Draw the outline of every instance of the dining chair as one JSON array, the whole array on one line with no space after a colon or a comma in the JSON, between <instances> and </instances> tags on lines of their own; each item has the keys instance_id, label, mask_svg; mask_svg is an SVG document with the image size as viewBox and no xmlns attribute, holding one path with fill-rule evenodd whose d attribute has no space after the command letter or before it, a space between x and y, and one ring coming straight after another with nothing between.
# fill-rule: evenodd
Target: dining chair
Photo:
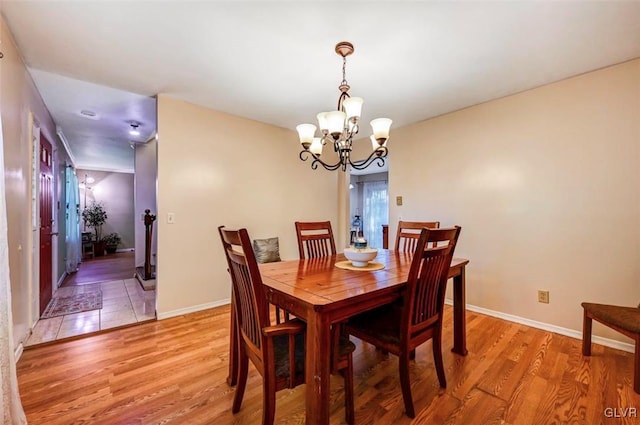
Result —
<instances>
[{"instance_id":1,"label":"dining chair","mask_svg":"<svg viewBox=\"0 0 640 425\"><path fill-rule=\"evenodd\" d=\"M312 222L302 222L296 221L295 225L300 259L307 259L326 257L337 254L335 242L330 221ZM340 341L348 340L348 335L344 332L343 323L339 323L331 328L331 337L334 350L333 358L339 361L332 361L332 374L341 370L345 380L345 397L348 403L353 403L353 393L347 398L346 391L352 391L353 383L353 373L352 364L347 364L344 360L344 356L340 355L339 350L344 343ZM348 423L353 423L353 410L352 406L346 409L346 418ZM285 317L289 317L289 313L285 310L283 313ZM279 317L279 312L276 308L277 317ZM351 380L347 385L347 379Z\"/></svg>"},{"instance_id":2,"label":"dining chair","mask_svg":"<svg viewBox=\"0 0 640 425\"><path fill-rule=\"evenodd\" d=\"M409 362L415 349L420 345L431 339L436 372L441 387L447 387L442 355L442 323L444 300L449 269L461 228L457 226L452 228L434 229L422 228L411 264L406 287L400 300L353 317L347 323L345 332L399 357L399 375L406 414L411 418L415 418L415 413L410 383ZM439 246L429 248L428 243L439 243Z\"/></svg>"},{"instance_id":3,"label":"dining chair","mask_svg":"<svg viewBox=\"0 0 640 425\"><path fill-rule=\"evenodd\" d=\"M259 269L248 233L246 229L230 230L218 227L232 281L234 306L238 343L239 341L237 387L231 411L236 414L240 409L246 387L249 359L263 378L263 406L262 425L273 425L275 414L275 395L277 391L287 388L292 388L305 382L305 323L298 320L287 321L276 325L271 325L269 313L269 305ZM349 424L354 424L353 381L352 354L356 346L345 337L334 349L332 359L332 370L342 374L345 382L345 416Z\"/></svg>"},{"instance_id":4,"label":"dining chair","mask_svg":"<svg viewBox=\"0 0 640 425\"><path fill-rule=\"evenodd\" d=\"M337 253L335 242L330 221L314 222L300 222L296 221L295 223L299 252L300 259L329 256Z\"/></svg>"},{"instance_id":5,"label":"dining chair","mask_svg":"<svg viewBox=\"0 0 640 425\"><path fill-rule=\"evenodd\" d=\"M594 320L627 336L635 341L634 368L633 388L636 393L640 394L640 305L637 307L632 307L582 302L582 306L584 310L583 317L583 328L582 351L584 356L591 356L592 321Z\"/></svg>"},{"instance_id":6,"label":"dining chair","mask_svg":"<svg viewBox=\"0 0 640 425\"><path fill-rule=\"evenodd\" d=\"M422 227L423 228L435 229L440 227L440 221L429 222L399 221L396 236L395 251L408 252L413 252L415 251Z\"/></svg>"}]
</instances>

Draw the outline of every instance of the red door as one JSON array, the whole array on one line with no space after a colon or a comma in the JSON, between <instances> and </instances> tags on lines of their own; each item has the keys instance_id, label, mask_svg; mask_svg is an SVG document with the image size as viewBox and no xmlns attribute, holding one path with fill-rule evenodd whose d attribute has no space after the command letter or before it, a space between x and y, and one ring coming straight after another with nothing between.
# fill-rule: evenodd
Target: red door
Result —
<instances>
[{"instance_id":1,"label":"red door","mask_svg":"<svg viewBox=\"0 0 640 425\"><path fill-rule=\"evenodd\" d=\"M53 210L52 206L53 202L53 175L52 170L53 164L52 147L50 142L41 134L40 143L40 200L40 286L40 314L42 314L50 301L52 296L52 236Z\"/></svg>"}]
</instances>

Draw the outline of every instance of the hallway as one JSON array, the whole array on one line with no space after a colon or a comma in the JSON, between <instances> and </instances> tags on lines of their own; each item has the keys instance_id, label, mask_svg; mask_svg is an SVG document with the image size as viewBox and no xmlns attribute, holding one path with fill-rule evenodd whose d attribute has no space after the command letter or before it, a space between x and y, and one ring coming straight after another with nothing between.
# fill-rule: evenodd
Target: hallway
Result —
<instances>
[{"instance_id":1,"label":"hallway","mask_svg":"<svg viewBox=\"0 0 640 425\"><path fill-rule=\"evenodd\" d=\"M84 261L79 267L77 272L67 276L54 296L61 297L98 290L102 291L102 308L83 312L58 316L39 320L25 343L27 347L63 339L89 334L114 328L128 326L155 319L155 290L145 291L138 280L134 278L135 262L134 252L125 252L107 255Z\"/></svg>"},{"instance_id":2,"label":"hallway","mask_svg":"<svg viewBox=\"0 0 640 425\"><path fill-rule=\"evenodd\" d=\"M129 252L120 252L97 257L94 259L85 259L80 265L77 272L66 276L61 286L62 287L81 285L90 283L103 282L128 279L134 277L135 269L135 253L131 251Z\"/></svg>"}]
</instances>

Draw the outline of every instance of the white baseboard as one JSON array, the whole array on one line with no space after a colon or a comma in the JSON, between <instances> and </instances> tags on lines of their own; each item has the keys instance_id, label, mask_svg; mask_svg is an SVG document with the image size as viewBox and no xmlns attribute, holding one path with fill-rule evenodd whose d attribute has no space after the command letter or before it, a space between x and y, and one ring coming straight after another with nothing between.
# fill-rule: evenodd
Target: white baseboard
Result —
<instances>
[{"instance_id":1,"label":"white baseboard","mask_svg":"<svg viewBox=\"0 0 640 425\"><path fill-rule=\"evenodd\" d=\"M467 304L465 309L490 316L536 328L566 336L581 340L582 338L582 330L575 330L533 320L522 317ZM593 335L592 342L605 346L624 351L633 353L635 349L635 345ZM445 303L452 306L452 300L446 298Z\"/></svg>"},{"instance_id":2,"label":"white baseboard","mask_svg":"<svg viewBox=\"0 0 640 425\"><path fill-rule=\"evenodd\" d=\"M136 250L133 248L124 248L120 249L116 249L116 252L133 252Z\"/></svg>"},{"instance_id":3,"label":"white baseboard","mask_svg":"<svg viewBox=\"0 0 640 425\"><path fill-rule=\"evenodd\" d=\"M19 343L14 352L15 358L15 362L17 363L23 353L24 349L24 347L22 343Z\"/></svg>"},{"instance_id":4,"label":"white baseboard","mask_svg":"<svg viewBox=\"0 0 640 425\"><path fill-rule=\"evenodd\" d=\"M163 313L157 313L157 319L160 320L196 312L217 307L224 305L230 304L231 301L230 298L208 303L202 304L182 309L175 310Z\"/></svg>"},{"instance_id":5,"label":"white baseboard","mask_svg":"<svg viewBox=\"0 0 640 425\"><path fill-rule=\"evenodd\" d=\"M64 271L60 278L58 280L57 284L57 288L61 288L60 287L62 284L67 275L67 273L68 272Z\"/></svg>"}]
</instances>

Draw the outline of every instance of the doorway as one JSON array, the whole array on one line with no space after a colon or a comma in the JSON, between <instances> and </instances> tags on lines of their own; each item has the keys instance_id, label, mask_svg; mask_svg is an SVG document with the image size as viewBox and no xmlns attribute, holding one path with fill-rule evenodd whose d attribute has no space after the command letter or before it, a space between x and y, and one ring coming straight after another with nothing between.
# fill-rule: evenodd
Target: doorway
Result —
<instances>
[{"instance_id":1,"label":"doorway","mask_svg":"<svg viewBox=\"0 0 640 425\"><path fill-rule=\"evenodd\" d=\"M118 234L117 243L112 253L105 244L99 255L97 249L92 250L92 255L83 255L72 262L75 267L70 269L55 294L56 308L59 314L54 316L50 314L38 321L24 346L30 346L124 326L129 326L155 319L156 290L146 290L134 276L135 270L136 222L139 218L135 212L135 175L131 173L82 169L76 168L75 173L79 179L74 180L78 192L77 201L69 201L69 208L78 210L74 223L66 223L77 226L77 233L89 233L91 237L90 243L107 240L109 235ZM102 203L107 215L97 231L90 226L85 229L81 212L94 203ZM90 307L79 312L64 308L65 303L76 304L90 304ZM78 251L82 241L78 238ZM98 297L100 302L93 302Z\"/></svg>"},{"instance_id":2,"label":"doorway","mask_svg":"<svg viewBox=\"0 0 640 425\"><path fill-rule=\"evenodd\" d=\"M351 208L350 215L352 228L357 227L367 240L369 246L373 248L383 248L383 225L388 225L388 215L389 211L388 196L388 172L382 172L365 174L360 171L358 174L352 173L350 177L350 202Z\"/></svg>"}]
</instances>

